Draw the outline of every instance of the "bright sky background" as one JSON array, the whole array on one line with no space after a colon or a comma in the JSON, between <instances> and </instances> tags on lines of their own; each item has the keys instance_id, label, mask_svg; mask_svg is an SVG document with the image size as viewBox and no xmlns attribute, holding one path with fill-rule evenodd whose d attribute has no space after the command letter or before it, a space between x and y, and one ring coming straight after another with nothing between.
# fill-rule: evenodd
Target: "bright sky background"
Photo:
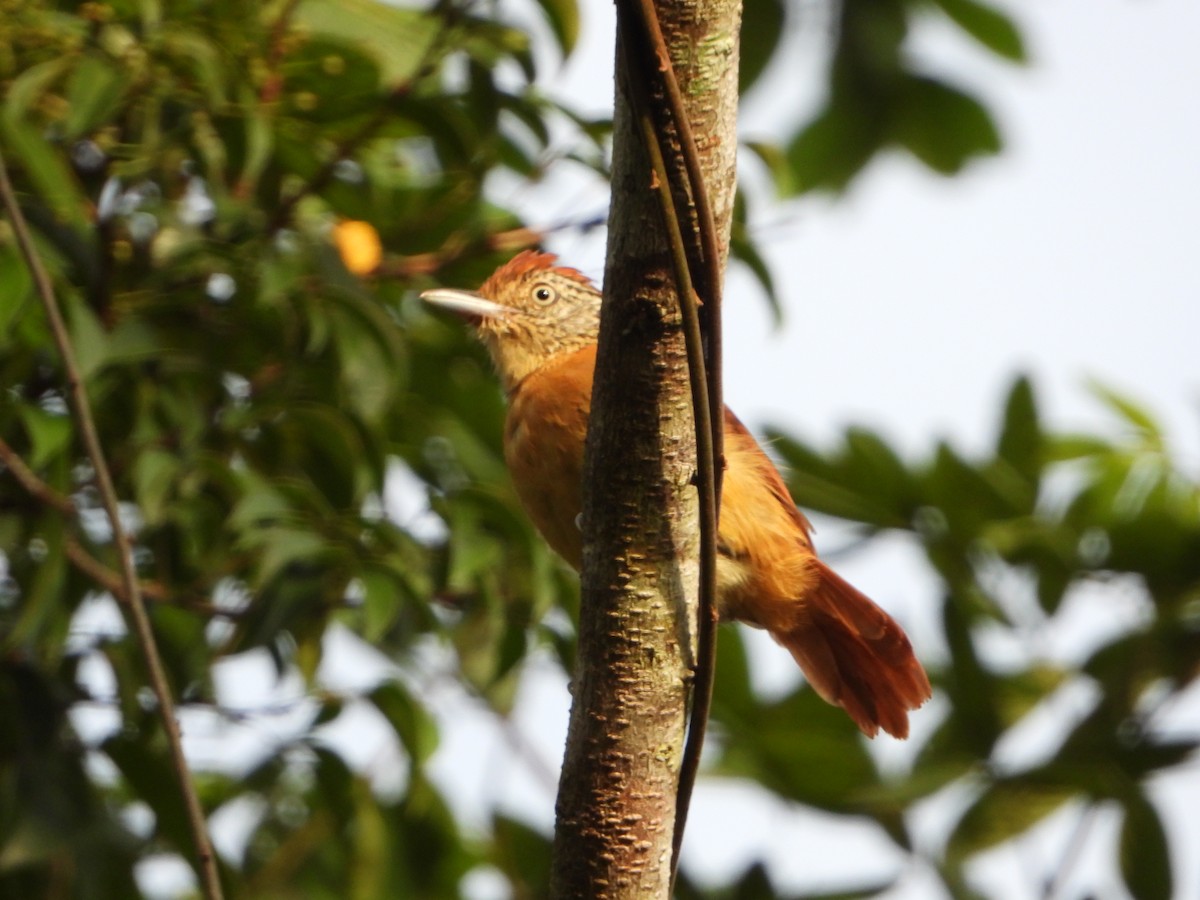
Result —
<instances>
[{"instance_id":1,"label":"bright sky background","mask_svg":"<svg viewBox=\"0 0 1200 900\"><path fill-rule=\"evenodd\" d=\"M990 446L1001 400L1016 372L1030 372L1050 421L1062 427L1108 427L1111 422L1082 386L1091 375L1145 402L1165 420L1190 466L1200 466L1200 100L1200 4L1192 0L1042 0L1008 3L1032 49L1033 65L1023 69L994 60L951 29L931 24L918 33L919 56L975 89L997 116L1007 144L1003 157L978 163L965 176L945 180L898 156L877 162L843 199L806 201L767 214L762 237L788 311L785 328L773 331L765 302L736 270L727 289L726 398L752 428L772 424L826 445L850 422L874 427L920 458L943 436L969 451ZM432 679L423 688L443 727L434 769L457 811L482 827L491 803L548 830L570 703L562 677L551 665L533 665L512 728L504 731L449 679ZM780 889L834 889L892 873L902 861L885 838L846 819L804 812L740 785L703 784L694 803L684 862L694 874L726 879L759 856L769 860ZM254 758L292 733L311 713L298 680L274 686L268 662L252 657L218 669L219 694L227 705L251 709L279 702L280 714L244 727L191 718L185 731L190 758L201 766ZM839 567L910 626L919 653L936 655L929 579L900 538ZM573 103L599 111L611 109L612 3L585 0L584 44L553 86ZM1032 877L1061 858L1075 817L1066 809L1015 850L991 854L976 869L999 898L1037 897ZM813 103L819 34L800 33L787 62L771 71L771 90L744 109L745 133L772 134L776 110ZM1178 897L1200 896L1194 848L1200 846L1200 775L1195 765L1161 784L1155 796L1169 812L1169 833L1176 852ZM356 707L325 732L384 789L404 783L403 758L368 711ZM1118 591L1064 614L1050 644L1070 654L1137 614L1136 602ZM1060 896L1124 897L1108 842L1120 819L1102 814L1074 877ZM329 643L323 676L333 688L369 685L395 670L389 662L342 632ZM558 186L519 194L534 226L598 210L604 198ZM603 241L566 236L552 242L566 262L599 277L603 267ZM762 684L779 687L797 677L786 654L765 639L756 646ZM235 853L255 811L244 806L218 815L218 846ZM921 811L918 837L935 847L957 808L952 799ZM939 896L927 872L911 871L890 900L928 900ZM144 882L166 887L187 877L176 863L144 871ZM1086 709L1087 696L1067 693L1042 714L1051 719ZM495 881L483 875L470 885L473 900L501 900ZM1034 722L1011 757L1037 752L1044 731ZM903 759L902 746L883 737L874 744L883 759ZM1178 711L1177 721L1200 728L1200 701ZM819 546L837 548L840 530L822 522ZM934 712L914 719L917 739L931 728ZM103 731L103 717L77 724Z\"/></svg>"}]
</instances>

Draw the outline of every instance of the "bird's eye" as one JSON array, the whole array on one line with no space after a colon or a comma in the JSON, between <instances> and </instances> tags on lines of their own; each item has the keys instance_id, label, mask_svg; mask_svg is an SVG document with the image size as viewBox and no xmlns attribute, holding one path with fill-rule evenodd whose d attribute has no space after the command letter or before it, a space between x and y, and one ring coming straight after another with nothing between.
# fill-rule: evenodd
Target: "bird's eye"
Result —
<instances>
[{"instance_id":1,"label":"bird's eye","mask_svg":"<svg viewBox=\"0 0 1200 900\"><path fill-rule=\"evenodd\" d=\"M544 305L548 305L554 302L557 298L557 292L549 286L544 284L539 284L533 289L532 294L533 299L539 304Z\"/></svg>"}]
</instances>

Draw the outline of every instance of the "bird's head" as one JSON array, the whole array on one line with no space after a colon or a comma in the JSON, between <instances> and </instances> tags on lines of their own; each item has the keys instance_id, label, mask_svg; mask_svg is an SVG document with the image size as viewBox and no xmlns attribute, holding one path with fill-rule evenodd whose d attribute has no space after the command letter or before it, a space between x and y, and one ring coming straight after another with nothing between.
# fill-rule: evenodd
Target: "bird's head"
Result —
<instances>
[{"instance_id":1,"label":"bird's head","mask_svg":"<svg viewBox=\"0 0 1200 900\"><path fill-rule=\"evenodd\" d=\"M471 323L491 354L506 390L510 391L523 379L557 355L575 351L595 343L598 335L601 295L586 276L574 269L555 266L555 255L525 250L496 270L477 291L438 288L423 292L420 297L430 304L454 311Z\"/></svg>"}]
</instances>

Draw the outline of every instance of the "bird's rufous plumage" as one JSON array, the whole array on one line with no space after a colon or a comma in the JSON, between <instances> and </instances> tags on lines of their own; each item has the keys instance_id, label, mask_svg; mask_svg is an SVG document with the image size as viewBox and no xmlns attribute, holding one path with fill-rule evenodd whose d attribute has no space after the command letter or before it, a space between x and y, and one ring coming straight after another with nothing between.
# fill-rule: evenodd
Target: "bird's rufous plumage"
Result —
<instances>
[{"instance_id":1,"label":"bird's rufous plumage","mask_svg":"<svg viewBox=\"0 0 1200 900\"><path fill-rule=\"evenodd\" d=\"M725 469L719 527L718 598L721 616L764 628L791 653L816 691L827 701L842 707L865 734L873 737L880 728L899 738L909 734L908 713L930 697L930 684L901 627L887 613L825 565L815 554L807 521L793 503L781 475L742 423L725 409ZM600 295L585 276L575 270L556 266L554 256L526 250L495 271L477 292L436 289L421 295L429 302L456 310L471 321L493 357L509 400L503 451L518 493L532 521L553 549L578 570L582 557L582 536L576 522L582 506L582 462L596 356Z\"/></svg>"}]
</instances>

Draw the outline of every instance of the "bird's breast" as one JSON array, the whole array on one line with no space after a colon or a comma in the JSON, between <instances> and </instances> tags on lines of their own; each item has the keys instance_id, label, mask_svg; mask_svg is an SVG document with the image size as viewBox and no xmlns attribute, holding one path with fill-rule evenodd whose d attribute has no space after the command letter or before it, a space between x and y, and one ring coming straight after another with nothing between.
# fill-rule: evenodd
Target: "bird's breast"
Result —
<instances>
[{"instance_id":1,"label":"bird's breast","mask_svg":"<svg viewBox=\"0 0 1200 900\"><path fill-rule=\"evenodd\" d=\"M780 476L751 435L731 413L726 414L726 462L719 539L718 590L722 615L781 632L789 631L803 613L803 599L812 588L815 561L804 518L795 507ZM505 458L519 497L531 519L549 545L578 571L582 560L582 537L577 520L582 507L583 456L591 398L595 346L552 359L521 380L510 393L505 436Z\"/></svg>"},{"instance_id":2,"label":"bird's breast","mask_svg":"<svg viewBox=\"0 0 1200 900\"><path fill-rule=\"evenodd\" d=\"M552 548L577 570L582 563L582 537L576 521L582 506L582 466L595 356L594 347L547 363L521 381L510 395L505 437L505 456L518 496L534 524Z\"/></svg>"}]
</instances>

